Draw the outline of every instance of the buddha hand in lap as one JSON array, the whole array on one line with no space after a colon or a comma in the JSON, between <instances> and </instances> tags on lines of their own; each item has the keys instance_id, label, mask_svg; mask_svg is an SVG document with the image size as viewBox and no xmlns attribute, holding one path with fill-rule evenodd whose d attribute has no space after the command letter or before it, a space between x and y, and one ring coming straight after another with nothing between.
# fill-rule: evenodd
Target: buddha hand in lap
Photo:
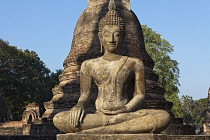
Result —
<instances>
[{"instance_id":1,"label":"buddha hand in lap","mask_svg":"<svg viewBox=\"0 0 210 140\"><path fill-rule=\"evenodd\" d=\"M160 132L166 128L170 121L170 115L166 111L149 109L135 110L142 103L145 96L145 88L144 65L141 60L119 55L120 50L124 35L124 25L123 20L114 9L110 9L104 18L99 22L99 36L102 46L104 49L104 55L101 57L84 61L81 66L80 87L81 94L77 104L70 111L66 111L56 114L53 120L56 127L61 130L68 133L76 132L81 133L105 133L109 134L114 133L141 133ZM96 113L92 114L85 114L85 108L89 100L91 92L91 83L94 81L98 88L98 96L95 103L96 109ZM135 79L134 92L131 100L129 99L128 92L129 85L132 79Z\"/></svg>"}]
</instances>

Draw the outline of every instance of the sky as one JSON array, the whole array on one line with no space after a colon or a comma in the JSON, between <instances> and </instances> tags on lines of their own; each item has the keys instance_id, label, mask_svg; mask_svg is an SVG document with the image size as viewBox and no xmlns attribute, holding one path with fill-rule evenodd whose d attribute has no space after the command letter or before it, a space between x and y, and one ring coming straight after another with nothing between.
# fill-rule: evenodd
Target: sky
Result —
<instances>
[{"instance_id":1,"label":"sky","mask_svg":"<svg viewBox=\"0 0 210 140\"><path fill-rule=\"evenodd\" d=\"M179 64L180 74L179 80L181 85L179 88L180 92L179 96L186 95L192 96L196 100L207 97L210 84L210 7L209 9L210 0L131 0L131 8L135 13L139 19L142 25L146 25L163 36L162 37L170 42L174 47L174 52L170 55L172 59L177 60ZM74 28L79 17L85 8L87 8L87 0L62 0L58 2L58 0L1 0L0 17L0 38L7 41L18 48L23 50L28 49L37 53L40 58L52 72L58 69L63 69L63 62L69 53L73 35Z\"/></svg>"}]
</instances>

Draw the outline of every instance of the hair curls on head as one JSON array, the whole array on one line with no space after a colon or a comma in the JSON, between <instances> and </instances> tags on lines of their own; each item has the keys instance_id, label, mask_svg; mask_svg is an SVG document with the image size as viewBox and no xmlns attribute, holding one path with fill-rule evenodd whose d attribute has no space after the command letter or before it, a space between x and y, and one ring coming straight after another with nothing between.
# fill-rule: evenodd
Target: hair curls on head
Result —
<instances>
[{"instance_id":1,"label":"hair curls on head","mask_svg":"<svg viewBox=\"0 0 210 140\"><path fill-rule=\"evenodd\" d=\"M116 6L115 5L113 1L110 1L109 6L109 10L105 16L105 17L100 20L99 25L99 34L101 37L102 30L105 25L116 25L120 26L121 31L123 34L123 35L125 34L124 23L123 19L121 18L115 9Z\"/></svg>"}]
</instances>

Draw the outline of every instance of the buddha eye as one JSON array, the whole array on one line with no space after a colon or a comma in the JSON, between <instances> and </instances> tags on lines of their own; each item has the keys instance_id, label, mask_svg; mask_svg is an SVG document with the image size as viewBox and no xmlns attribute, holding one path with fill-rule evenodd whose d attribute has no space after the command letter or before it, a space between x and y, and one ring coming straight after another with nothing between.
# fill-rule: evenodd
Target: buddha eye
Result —
<instances>
[{"instance_id":1,"label":"buddha eye","mask_svg":"<svg viewBox=\"0 0 210 140\"><path fill-rule=\"evenodd\" d=\"M119 37L120 35L120 33L119 32L115 32L115 36Z\"/></svg>"},{"instance_id":2,"label":"buddha eye","mask_svg":"<svg viewBox=\"0 0 210 140\"><path fill-rule=\"evenodd\" d=\"M104 37L109 37L109 33L104 33Z\"/></svg>"},{"instance_id":3,"label":"buddha eye","mask_svg":"<svg viewBox=\"0 0 210 140\"><path fill-rule=\"evenodd\" d=\"M115 34L115 36L119 37L121 35L119 34Z\"/></svg>"}]
</instances>

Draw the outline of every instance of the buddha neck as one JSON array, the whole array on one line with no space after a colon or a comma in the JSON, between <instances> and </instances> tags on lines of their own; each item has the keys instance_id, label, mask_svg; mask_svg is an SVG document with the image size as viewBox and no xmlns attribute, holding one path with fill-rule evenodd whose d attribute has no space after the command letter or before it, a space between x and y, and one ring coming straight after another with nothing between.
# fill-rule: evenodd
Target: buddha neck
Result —
<instances>
[{"instance_id":1,"label":"buddha neck","mask_svg":"<svg viewBox=\"0 0 210 140\"><path fill-rule=\"evenodd\" d=\"M117 54L107 52L106 51L102 57L104 59L110 61L116 61L120 60L122 56Z\"/></svg>"}]
</instances>

